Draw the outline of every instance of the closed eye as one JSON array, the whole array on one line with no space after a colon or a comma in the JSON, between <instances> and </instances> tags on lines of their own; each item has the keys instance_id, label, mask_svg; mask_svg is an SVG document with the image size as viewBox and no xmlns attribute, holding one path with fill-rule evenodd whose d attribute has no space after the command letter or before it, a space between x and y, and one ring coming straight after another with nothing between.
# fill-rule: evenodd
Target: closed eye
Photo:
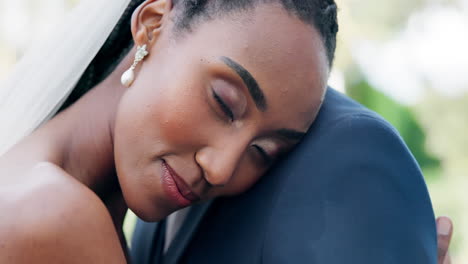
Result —
<instances>
[{"instance_id":1,"label":"closed eye","mask_svg":"<svg viewBox=\"0 0 468 264\"><path fill-rule=\"evenodd\" d=\"M234 121L234 115L232 111L222 99L213 91L213 96L216 101L220 107L221 109L224 113L229 119L231 122Z\"/></svg>"},{"instance_id":2,"label":"closed eye","mask_svg":"<svg viewBox=\"0 0 468 264\"><path fill-rule=\"evenodd\" d=\"M272 157L261 147L257 145L252 145L260 155L265 166L266 165L270 165L273 161L273 157Z\"/></svg>"}]
</instances>

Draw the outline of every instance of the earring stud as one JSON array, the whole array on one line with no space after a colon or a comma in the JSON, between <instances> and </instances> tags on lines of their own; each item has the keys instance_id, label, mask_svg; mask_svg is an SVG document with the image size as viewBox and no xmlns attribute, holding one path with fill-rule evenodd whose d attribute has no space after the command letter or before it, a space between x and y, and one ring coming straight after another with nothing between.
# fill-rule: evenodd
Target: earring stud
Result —
<instances>
[{"instance_id":1,"label":"earring stud","mask_svg":"<svg viewBox=\"0 0 468 264\"><path fill-rule=\"evenodd\" d=\"M147 46L146 44L142 46L138 46L134 61L130 68L122 74L121 78L121 82L124 86L129 87L131 86L135 78L135 76L134 71L136 67L149 53L147 50Z\"/></svg>"}]
</instances>

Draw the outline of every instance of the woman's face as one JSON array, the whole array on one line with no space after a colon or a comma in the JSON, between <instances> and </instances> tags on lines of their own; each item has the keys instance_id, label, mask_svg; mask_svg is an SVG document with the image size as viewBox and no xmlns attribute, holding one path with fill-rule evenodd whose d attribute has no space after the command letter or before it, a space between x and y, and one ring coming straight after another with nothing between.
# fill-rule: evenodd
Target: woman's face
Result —
<instances>
[{"instance_id":1,"label":"woman's face","mask_svg":"<svg viewBox=\"0 0 468 264\"><path fill-rule=\"evenodd\" d=\"M205 200L220 196L240 194L254 184L280 155L293 147L313 122L321 102L328 73L328 67L324 49L319 36L313 28L290 15L279 5L263 4L252 10L219 17L196 25L192 32L184 33L182 37L174 37L170 19L163 19L161 31L155 44L150 47L150 55L139 67L134 84L123 95L117 114L114 135L116 169L125 199L130 208L142 218L148 221L158 220L179 209L199 200ZM140 29L149 24L144 19L151 19L141 9Z\"/></svg>"}]
</instances>

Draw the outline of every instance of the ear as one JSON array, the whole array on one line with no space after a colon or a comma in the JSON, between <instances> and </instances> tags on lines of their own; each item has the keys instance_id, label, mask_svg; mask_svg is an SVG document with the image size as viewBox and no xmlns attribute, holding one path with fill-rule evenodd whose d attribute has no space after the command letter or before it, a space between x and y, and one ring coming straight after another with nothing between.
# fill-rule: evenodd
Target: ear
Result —
<instances>
[{"instance_id":1,"label":"ear","mask_svg":"<svg viewBox=\"0 0 468 264\"><path fill-rule=\"evenodd\" d=\"M172 0L146 0L135 10L132 16L131 29L134 41L136 45L142 45L146 44L150 46L155 43L158 38L165 23L169 23L167 18L169 14L172 9Z\"/></svg>"}]
</instances>

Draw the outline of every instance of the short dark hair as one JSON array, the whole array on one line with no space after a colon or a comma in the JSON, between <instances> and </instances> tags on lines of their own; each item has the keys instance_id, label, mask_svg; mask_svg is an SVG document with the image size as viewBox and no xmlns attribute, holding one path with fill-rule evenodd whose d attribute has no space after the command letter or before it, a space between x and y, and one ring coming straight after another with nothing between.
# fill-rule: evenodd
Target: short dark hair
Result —
<instances>
[{"instance_id":1,"label":"short dark hair","mask_svg":"<svg viewBox=\"0 0 468 264\"><path fill-rule=\"evenodd\" d=\"M208 0L173 0L174 5L181 11L177 26L181 28L189 29L196 18L203 18L203 14L210 15L206 7L212 5L212 2L217 2L221 10L228 11L240 10L253 7L255 3L281 2L287 11L292 13L303 21L316 27L322 38L327 51L327 55L330 66L332 65L336 43L336 35L338 31L337 18L337 8L333 0ZM79 81L58 112L60 112L65 109L76 101L87 92L104 79L113 71L134 45L130 27L131 18L134 11L144 0L131 0L127 8L112 32L100 50L81 77Z\"/></svg>"},{"instance_id":2,"label":"short dark hair","mask_svg":"<svg viewBox=\"0 0 468 264\"><path fill-rule=\"evenodd\" d=\"M173 0L174 7L178 9L179 13L176 19L176 29L182 29L191 30L193 23L205 19L209 19L218 13L239 11L254 7L256 4L265 3L272 3L276 2L281 3L285 10L299 18L303 22L313 26L317 29L322 39L326 52L330 68L333 63L336 46L336 36L338 31L337 14L337 6L334 0Z\"/></svg>"}]
</instances>

